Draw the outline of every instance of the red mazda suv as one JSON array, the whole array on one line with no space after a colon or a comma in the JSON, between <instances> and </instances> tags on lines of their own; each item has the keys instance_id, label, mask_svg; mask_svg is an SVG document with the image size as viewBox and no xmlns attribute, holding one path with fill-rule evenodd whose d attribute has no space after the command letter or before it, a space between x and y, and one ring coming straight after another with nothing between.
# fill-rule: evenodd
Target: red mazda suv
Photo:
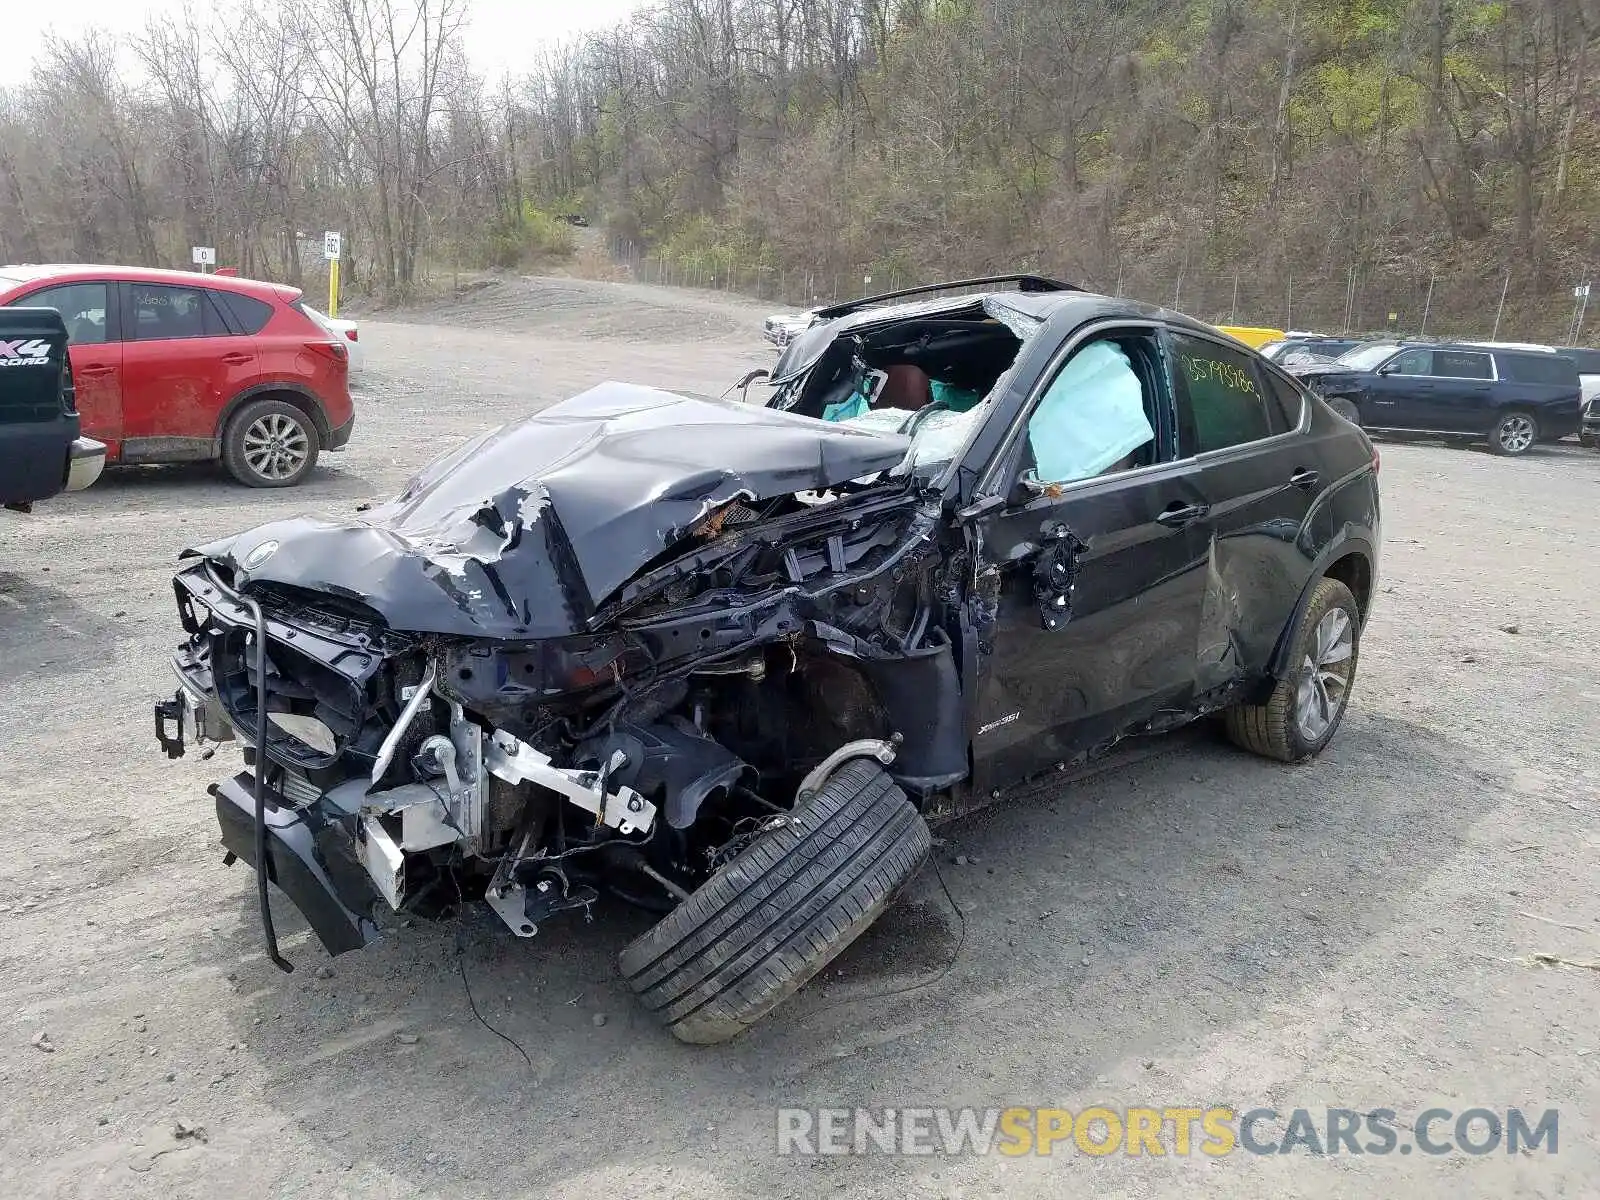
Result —
<instances>
[{"instance_id":1,"label":"red mazda suv","mask_svg":"<svg viewBox=\"0 0 1600 1200\"><path fill-rule=\"evenodd\" d=\"M108 463L139 464L220 459L236 480L253 487L285 487L300 483L311 471L321 450L343 449L354 425L346 346L301 310L299 289L233 277L129 267L57 265L0 266L0 305L53 308L61 313L69 334L69 355L83 434L106 444Z\"/></svg>"}]
</instances>

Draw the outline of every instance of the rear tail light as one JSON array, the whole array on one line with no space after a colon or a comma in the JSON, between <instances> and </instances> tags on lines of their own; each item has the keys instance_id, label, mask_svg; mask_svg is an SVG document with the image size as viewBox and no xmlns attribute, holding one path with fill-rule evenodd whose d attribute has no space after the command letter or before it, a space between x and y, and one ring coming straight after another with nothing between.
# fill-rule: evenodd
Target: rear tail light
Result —
<instances>
[{"instance_id":1,"label":"rear tail light","mask_svg":"<svg viewBox=\"0 0 1600 1200\"><path fill-rule=\"evenodd\" d=\"M348 352L343 342L330 340L310 343L310 348L325 354L332 358L337 362L344 363L348 361Z\"/></svg>"},{"instance_id":2,"label":"rear tail light","mask_svg":"<svg viewBox=\"0 0 1600 1200\"><path fill-rule=\"evenodd\" d=\"M358 331L356 328L352 328L345 331L345 335L348 340L352 342L358 342Z\"/></svg>"},{"instance_id":3,"label":"rear tail light","mask_svg":"<svg viewBox=\"0 0 1600 1200\"><path fill-rule=\"evenodd\" d=\"M1381 457L1377 445L1372 445L1372 463L1375 474L1381 470Z\"/></svg>"}]
</instances>

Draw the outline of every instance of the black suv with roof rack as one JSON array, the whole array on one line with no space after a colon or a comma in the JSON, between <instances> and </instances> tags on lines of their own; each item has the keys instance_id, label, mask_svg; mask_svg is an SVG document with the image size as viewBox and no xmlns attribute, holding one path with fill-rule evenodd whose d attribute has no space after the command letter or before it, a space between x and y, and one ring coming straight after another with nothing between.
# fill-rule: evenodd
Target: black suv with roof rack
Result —
<instances>
[{"instance_id":1,"label":"black suv with roof rack","mask_svg":"<svg viewBox=\"0 0 1600 1200\"><path fill-rule=\"evenodd\" d=\"M67 354L68 335L61 314L54 309L0 307L0 507L27 512L35 502L90 486L101 475L107 447L92 439L81 437L70 365Z\"/></svg>"},{"instance_id":2,"label":"black suv with roof rack","mask_svg":"<svg viewBox=\"0 0 1600 1200\"><path fill-rule=\"evenodd\" d=\"M1352 349L1334 363L1285 367L1323 396L1337 413L1369 430L1418 433L1487 443L1494 453L1513 456L1528 452L1536 443L1557 441L1579 432L1581 386L1573 359L1548 350L1516 349L1487 344L1377 341Z\"/></svg>"}]
</instances>

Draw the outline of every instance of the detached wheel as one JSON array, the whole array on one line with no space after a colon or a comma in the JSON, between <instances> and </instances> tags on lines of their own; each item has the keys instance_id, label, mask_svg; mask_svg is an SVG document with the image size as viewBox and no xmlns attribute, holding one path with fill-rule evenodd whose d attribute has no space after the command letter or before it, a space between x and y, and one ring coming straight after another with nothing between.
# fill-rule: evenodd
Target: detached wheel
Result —
<instances>
[{"instance_id":1,"label":"detached wheel","mask_svg":"<svg viewBox=\"0 0 1600 1200\"><path fill-rule=\"evenodd\" d=\"M1489 435L1489 447L1493 453L1506 456L1516 456L1526 453L1537 441L1537 424L1533 416L1525 412L1515 411L1506 413L1499 420Z\"/></svg>"},{"instance_id":2,"label":"detached wheel","mask_svg":"<svg viewBox=\"0 0 1600 1200\"><path fill-rule=\"evenodd\" d=\"M301 482L315 465L320 449L320 442L314 423L303 411L284 401L263 399L246 403L232 418L224 435L223 460L228 471L237 481L251 487L274 488L294 486Z\"/></svg>"},{"instance_id":3,"label":"detached wheel","mask_svg":"<svg viewBox=\"0 0 1600 1200\"><path fill-rule=\"evenodd\" d=\"M855 759L841 766L822 788L772 825L663 920L622 950L618 961L628 985L677 1038L688 1043L707 1044L730 1040L774 1009L855 940L890 903L897 890L918 872L930 849L931 837L922 816L876 763Z\"/></svg>"},{"instance_id":4,"label":"detached wheel","mask_svg":"<svg viewBox=\"0 0 1600 1200\"><path fill-rule=\"evenodd\" d=\"M1351 591L1339 580L1324 577L1314 588L1292 643L1287 676L1279 680L1264 705L1235 705L1224 712L1228 735L1236 744L1255 753L1284 762L1297 762L1316 755L1330 742L1343 717L1355 676L1359 653L1360 613Z\"/></svg>"}]
</instances>

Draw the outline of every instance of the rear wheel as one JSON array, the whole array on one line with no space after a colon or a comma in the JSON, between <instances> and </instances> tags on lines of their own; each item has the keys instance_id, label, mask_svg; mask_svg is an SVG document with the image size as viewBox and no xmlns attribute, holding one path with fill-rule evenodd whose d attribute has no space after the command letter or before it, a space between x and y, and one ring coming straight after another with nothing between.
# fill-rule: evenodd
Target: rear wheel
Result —
<instances>
[{"instance_id":1,"label":"rear wheel","mask_svg":"<svg viewBox=\"0 0 1600 1200\"><path fill-rule=\"evenodd\" d=\"M1343 718L1355 676L1359 653L1360 613L1353 595L1343 582L1325 576L1315 585L1291 644L1289 667L1262 705L1237 704L1224 712L1228 737L1246 750L1285 762L1296 762L1316 755L1330 742Z\"/></svg>"},{"instance_id":2,"label":"rear wheel","mask_svg":"<svg viewBox=\"0 0 1600 1200\"><path fill-rule=\"evenodd\" d=\"M932 844L924 819L877 763L858 759L844 763L817 792L797 802L791 813L771 819L757 838L659 923L622 950L618 962L630 988L681 1041L714 1044L733 1038L776 1007L855 940L890 903L895 893L919 870Z\"/></svg>"},{"instance_id":3,"label":"rear wheel","mask_svg":"<svg viewBox=\"0 0 1600 1200\"><path fill-rule=\"evenodd\" d=\"M320 442L315 425L306 413L285 401L264 399L246 403L232 418L224 435L223 460L228 471L236 480L250 487L275 488L292 486L301 482L315 465L320 449Z\"/></svg>"},{"instance_id":4,"label":"rear wheel","mask_svg":"<svg viewBox=\"0 0 1600 1200\"><path fill-rule=\"evenodd\" d=\"M1489 435L1489 447L1496 455L1517 456L1527 452L1537 441L1537 424L1533 416L1525 412L1513 411L1502 415Z\"/></svg>"}]
</instances>

